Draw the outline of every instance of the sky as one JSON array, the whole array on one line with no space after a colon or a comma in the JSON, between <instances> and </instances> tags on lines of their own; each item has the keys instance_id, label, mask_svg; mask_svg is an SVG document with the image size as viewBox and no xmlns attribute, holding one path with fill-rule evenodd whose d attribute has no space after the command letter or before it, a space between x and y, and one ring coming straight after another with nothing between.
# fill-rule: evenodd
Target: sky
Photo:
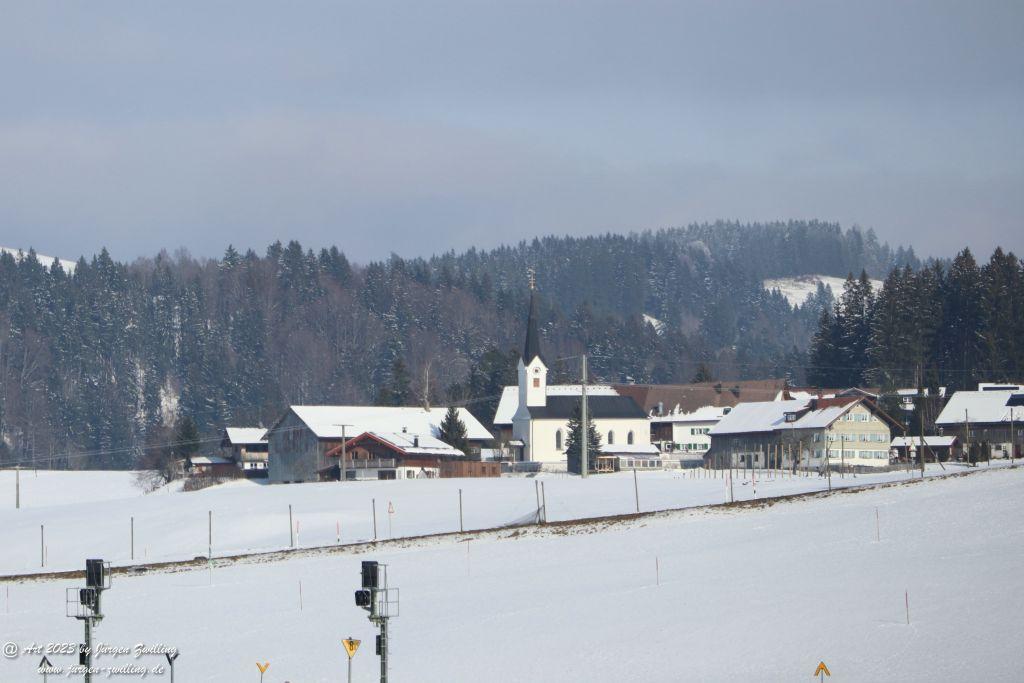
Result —
<instances>
[{"instance_id":1,"label":"sky","mask_svg":"<svg viewBox=\"0 0 1024 683\"><path fill-rule=\"evenodd\" d=\"M628 232L723 219L757 221L817 218L872 229L890 244L911 244L919 255L950 256L965 245L986 257L997 244L1021 254L1024 245L1024 2L953 2L770 2L763 0L688 2L339 2L0 2L0 244L70 258L107 248L123 261L183 247L196 256L219 257L228 244L261 252L276 238L315 248L335 244L356 261L497 246L541 235Z\"/></svg>"}]
</instances>

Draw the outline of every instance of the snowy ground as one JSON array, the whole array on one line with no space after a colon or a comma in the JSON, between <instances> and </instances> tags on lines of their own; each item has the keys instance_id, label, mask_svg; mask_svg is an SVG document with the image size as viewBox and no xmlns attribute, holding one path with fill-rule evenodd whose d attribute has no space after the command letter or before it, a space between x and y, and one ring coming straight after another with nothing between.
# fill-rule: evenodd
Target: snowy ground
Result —
<instances>
[{"instance_id":1,"label":"snowy ground","mask_svg":"<svg viewBox=\"0 0 1024 683\"><path fill-rule=\"evenodd\" d=\"M1020 681L1019 650L1024 568L1024 469L992 469L974 475L778 504L767 508L680 512L600 527L528 529L515 539L483 535L468 543L455 537L421 542L369 556L390 563L391 582L401 588L401 613L392 627L392 674L395 681L807 681L821 659L831 668L831 681ZM340 639L350 635L364 640L354 665L354 681L375 681L374 630L351 600L363 554L339 553L276 562L136 577L115 577L97 639L110 645L171 645L181 649L176 678L185 681L257 681L256 661L270 661L265 683L345 680ZM2 640L20 644L79 641L82 626L64 615L64 588L81 582L6 583ZM33 681L37 655L0 661L0 680ZM135 659L106 657L96 663L115 666ZM582 483L597 490L611 480L596 478ZM73 656L51 656L54 664L68 666ZM153 667L163 658L143 657L139 662ZM909 592L910 624L906 624L905 591Z\"/></svg>"},{"instance_id":2,"label":"snowy ground","mask_svg":"<svg viewBox=\"0 0 1024 683\"><path fill-rule=\"evenodd\" d=\"M130 472L21 472L22 509L14 510L14 472L0 472L0 540L0 574L81 569L85 557L102 557L116 564L191 559L209 552L209 515L212 511L213 555L288 548L293 541L289 529L289 504L296 546L305 547L338 544L338 529L342 544L374 539L373 507L376 500L377 537L382 539L459 530L459 489L462 493L464 529L471 530L524 522L537 512L537 487L533 478L415 480L316 484L268 485L241 480L193 493L163 490L145 496L133 484ZM586 481L566 476L542 476L549 521L636 512L633 476L629 473L595 476ZM721 503L727 501L726 481L698 470L643 472L637 477L641 511L648 511ZM739 476L732 487L737 500L823 490L827 481L817 476L791 478L776 473L771 479L759 474L756 484ZM885 474L831 477L834 488L907 479L904 471ZM960 466L948 466L947 472L961 471ZM131 533L134 517L134 561ZM943 474L936 466L928 474Z\"/></svg>"},{"instance_id":3,"label":"snowy ground","mask_svg":"<svg viewBox=\"0 0 1024 683\"><path fill-rule=\"evenodd\" d=\"M803 275L805 276L768 279L763 282L763 288L770 291L778 289L787 299L792 307L798 306L803 304L809 296L816 292L819 281L830 287L834 298L838 299L842 294L846 279L842 277L838 277L823 275ZM883 284L881 280L871 280L872 287L877 293Z\"/></svg>"}]
</instances>

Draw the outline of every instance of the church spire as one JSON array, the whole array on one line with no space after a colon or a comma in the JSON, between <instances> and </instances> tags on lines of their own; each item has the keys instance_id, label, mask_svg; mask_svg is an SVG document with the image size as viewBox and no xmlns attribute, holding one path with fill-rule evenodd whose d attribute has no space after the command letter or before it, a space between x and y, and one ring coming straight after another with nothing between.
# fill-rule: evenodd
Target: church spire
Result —
<instances>
[{"instance_id":1,"label":"church spire","mask_svg":"<svg viewBox=\"0 0 1024 683\"><path fill-rule=\"evenodd\" d=\"M523 356L523 363L530 364L534 358L540 357L543 362L543 356L540 349L539 320L539 308L534 269L529 269L530 299L526 338Z\"/></svg>"}]
</instances>

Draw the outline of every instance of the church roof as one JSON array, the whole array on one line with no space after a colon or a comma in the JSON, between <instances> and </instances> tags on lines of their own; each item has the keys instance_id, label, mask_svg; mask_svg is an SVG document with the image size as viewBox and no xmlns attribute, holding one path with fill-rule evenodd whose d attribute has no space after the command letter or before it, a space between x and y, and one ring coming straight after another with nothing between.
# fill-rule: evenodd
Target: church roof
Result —
<instances>
[{"instance_id":1,"label":"church roof","mask_svg":"<svg viewBox=\"0 0 1024 683\"><path fill-rule=\"evenodd\" d=\"M631 397L603 395L592 396L588 395L588 418L593 419L628 418L636 418L645 419L648 415ZM560 396L552 396L548 395L545 406L529 406L528 409L531 419L568 419L574 415L581 397L564 395Z\"/></svg>"},{"instance_id":2,"label":"church roof","mask_svg":"<svg viewBox=\"0 0 1024 683\"><path fill-rule=\"evenodd\" d=\"M539 323L539 310L537 290L531 288L529 312L528 316L526 337L523 356L523 362L528 365L535 357L539 357L544 361L540 346Z\"/></svg>"}]
</instances>

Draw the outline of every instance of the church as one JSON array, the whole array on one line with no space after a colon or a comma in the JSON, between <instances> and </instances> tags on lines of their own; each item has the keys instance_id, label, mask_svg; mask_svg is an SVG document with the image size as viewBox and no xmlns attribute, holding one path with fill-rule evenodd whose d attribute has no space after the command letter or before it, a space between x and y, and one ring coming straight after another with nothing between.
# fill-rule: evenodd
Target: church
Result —
<instances>
[{"instance_id":1,"label":"church","mask_svg":"<svg viewBox=\"0 0 1024 683\"><path fill-rule=\"evenodd\" d=\"M539 330L538 293L531 278L531 293L524 352L518 364L518 387L506 387L496 413L495 426L501 430L501 416L510 412L515 400L515 411L511 419L511 444L519 450L519 460L538 463L546 470L565 470L567 463L566 451L569 421L581 400L581 385L547 385L548 366L542 352ZM631 397L622 395L607 385L587 386L588 414L601 438L601 455L629 455L646 456L657 455L658 451L650 442L650 424L647 414Z\"/></svg>"}]
</instances>

